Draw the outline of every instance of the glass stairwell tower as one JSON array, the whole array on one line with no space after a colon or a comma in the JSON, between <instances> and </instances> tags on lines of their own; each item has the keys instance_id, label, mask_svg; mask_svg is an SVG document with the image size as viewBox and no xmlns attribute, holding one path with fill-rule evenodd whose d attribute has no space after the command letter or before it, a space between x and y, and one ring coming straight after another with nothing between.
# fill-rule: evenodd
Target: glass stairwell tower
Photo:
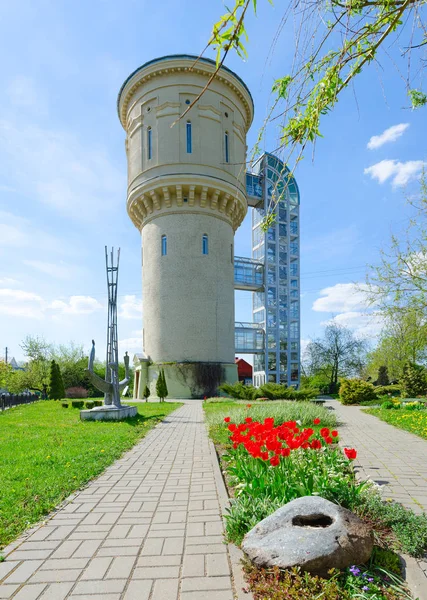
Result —
<instances>
[{"instance_id":1,"label":"glass stairwell tower","mask_svg":"<svg viewBox=\"0 0 427 600\"><path fill-rule=\"evenodd\" d=\"M254 385L258 387L267 381L298 387L300 380L300 259L299 236L299 193L296 181L282 161L273 155L266 153L258 161L255 172L247 173L246 182L248 205L252 207L252 259L235 257L235 288L253 291L253 323L236 323L235 333L236 353L254 353ZM274 206L275 222L265 233L261 227L262 219Z\"/></svg>"}]
</instances>

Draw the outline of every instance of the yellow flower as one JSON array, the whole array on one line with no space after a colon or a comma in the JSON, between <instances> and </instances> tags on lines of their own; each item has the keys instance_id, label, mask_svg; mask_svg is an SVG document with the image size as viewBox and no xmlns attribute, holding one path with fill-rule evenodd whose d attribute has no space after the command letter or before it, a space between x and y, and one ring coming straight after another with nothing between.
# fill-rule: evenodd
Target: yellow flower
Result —
<instances>
[{"instance_id":1,"label":"yellow flower","mask_svg":"<svg viewBox=\"0 0 427 600\"><path fill-rule=\"evenodd\" d=\"M46 458L46 459L50 459L51 458L49 454Z\"/></svg>"},{"instance_id":2,"label":"yellow flower","mask_svg":"<svg viewBox=\"0 0 427 600\"><path fill-rule=\"evenodd\" d=\"M101 452L102 454L104 451L104 449L102 449Z\"/></svg>"}]
</instances>

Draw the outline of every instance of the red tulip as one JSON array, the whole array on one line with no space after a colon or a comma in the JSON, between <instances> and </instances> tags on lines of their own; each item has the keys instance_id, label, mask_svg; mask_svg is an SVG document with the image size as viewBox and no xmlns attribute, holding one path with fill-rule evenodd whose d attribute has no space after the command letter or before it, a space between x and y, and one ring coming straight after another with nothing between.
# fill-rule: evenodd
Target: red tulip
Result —
<instances>
[{"instance_id":1,"label":"red tulip","mask_svg":"<svg viewBox=\"0 0 427 600\"><path fill-rule=\"evenodd\" d=\"M353 448L344 448L344 451L346 455L349 460L353 460L356 459L357 455L357 451Z\"/></svg>"},{"instance_id":2,"label":"red tulip","mask_svg":"<svg viewBox=\"0 0 427 600\"><path fill-rule=\"evenodd\" d=\"M334 437L338 437L338 432L335 430L334 429L331 433L332 436Z\"/></svg>"},{"instance_id":3,"label":"red tulip","mask_svg":"<svg viewBox=\"0 0 427 600\"><path fill-rule=\"evenodd\" d=\"M315 425L319 425L321 421L320 418L316 418L313 420L313 424Z\"/></svg>"},{"instance_id":4,"label":"red tulip","mask_svg":"<svg viewBox=\"0 0 427 600\"><path fill-rule=\"evenodd\" d=\"M280 460L278 456L276 455L274 455L274 456L270 458L270 463L272 466L276 466L279 465Z\"/></svg>"},{"instance_id":5,"label":"red tulip","mask_svg":"<svg viewBox=\"0 0 427 600\"><path fill-rule=\"evenodd\" d=\"M231 418L229 417L225 417L224 420L225 423L229 423L231 420Z\"/></svg>"}]
</instances>

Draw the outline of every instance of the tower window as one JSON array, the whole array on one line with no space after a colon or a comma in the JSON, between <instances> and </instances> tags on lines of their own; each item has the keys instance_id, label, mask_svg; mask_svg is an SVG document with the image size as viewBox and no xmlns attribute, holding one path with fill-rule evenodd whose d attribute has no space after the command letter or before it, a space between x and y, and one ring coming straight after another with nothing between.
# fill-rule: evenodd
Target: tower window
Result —
<instances>
[{"instance_id":1,"label":"tower window","mask_svg":"<svg viewBox=\"0 0 427 600\"><path fill-rule=\"evenodd\" d=\"M189 120L186 124L186 149L187 153L192 153L192 125L190 121Z\"/></svg>"},{"instance_id":2,"label":"tower window","mask_svg":"<svg viewBox=\"0 0 427 600\"><path fill-rule=\"evenodd\" d=\"M207 255L208 255L208 235L206 234L204 234L202 238L202 254Z\"/></svg>"},{"instance_id":3,"label":"tower window","mask_svg":"<svg viewBox=\"0 0 427 600\"><path fill-rule=\"evenodd\" d=\"M148 159L151 159L152 157L152 130L150 126L147 131L147 151Z\"/></svg>"},{"instance_id":4,"label":"tower window","mask_svg":"<svg viewBox=\"0 0 427 600\"><path fill-rule=\"evenodd\" d=\"M167 237L166 235L162 235L161 242L161 250L162 256L168 255L167 254Z\"/></svg>"},{"instance_id":5,"label":"tower window","mask_svg":"<svg viewBox=\"0 0 427 600\"><path fill-rule=\"evenodd\" d=\"M224 140L225 154L225 162L228 163L229 163L229 136L228 132L225 132Z\"/></svg>"}]
</instances>

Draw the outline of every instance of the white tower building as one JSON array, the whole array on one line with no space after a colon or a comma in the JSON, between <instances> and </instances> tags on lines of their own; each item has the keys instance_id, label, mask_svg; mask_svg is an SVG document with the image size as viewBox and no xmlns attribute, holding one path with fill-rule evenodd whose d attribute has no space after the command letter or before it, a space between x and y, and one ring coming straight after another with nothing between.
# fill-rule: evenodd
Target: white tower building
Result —
<instances>
[{"instance_id":1,"label":"white tower building","mask_svg":"<svg viewBox=\"0 0 427 600\"><path fill-rule=\"evenodd\" d=\"M179 118L205 87L216 66L212 60L186 55L174 55L155 59L143 65L128 77L118 95L118 114L127 135L128 184L127 207L129 216L142 235L143 328L143 354L138 356L136 367L135 395L141 398L146 384L155 392L155 381L160 368L164 368L170 397L198 397L212 393L222 381L237 381L237 371L234 360L234 234L247 212L246 185L246 134L253 119L253 103L249 90L241 79L226 67L222 67L203 95L182 119Z\"/></svg>"}]
</instances>

